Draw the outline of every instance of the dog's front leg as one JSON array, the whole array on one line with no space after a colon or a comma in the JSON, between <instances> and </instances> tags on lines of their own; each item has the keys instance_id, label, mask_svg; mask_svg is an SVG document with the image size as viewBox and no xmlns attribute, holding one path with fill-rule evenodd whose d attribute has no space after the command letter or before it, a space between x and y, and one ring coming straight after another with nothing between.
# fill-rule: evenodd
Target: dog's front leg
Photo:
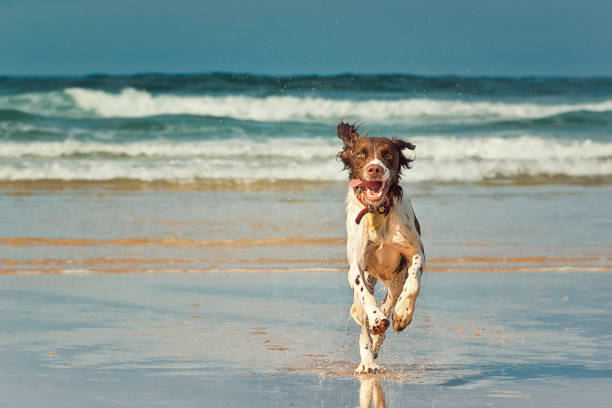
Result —
<instances>
[{"instance_id":1,"label":"dog's front leg","mask_svg":"<svg viewBox=\"0 0 612 408\"><path fill-rule=\"evenodd\" d=\"M361 324L362 328L359 340L359 347L361 362L355 373L375 373L381 369L375 362L376 355L373 344L373 337L378 338L384 335L384 331L389 327L390 323L376 304L376 300L365 283L364 272L356 265L349 270L349 280L354 292L354 308L352 308Z\"/></svg>"},{"instance_id":2,"label":"dog's front leg","mask_svg":"<svg viewBox=\"0 0 612 408\"><path fill-rule=\"evenodd\" d=\"M393 314L393 324L395 332L400 332L404 329L411 323L413 314L415 309L415 303L420 291L420 281L425 260L423 253L412 255L411 264L406 273L406 279L402 291L400 295Z\"/></svg>"},{"instance_id":3,"label":"dog's front leg","mask_svg":"<svg viewBox=\"0 0 612 408\"><path fill-rule=\"evenodd\" d=\"M368 289L366 284L363 270L357 265L350 267L349 274L349 282L353 290L355 302L358 302L357 308L363 309L367 318L367 325L369 328L371 334L380 334L384 333L391 323L377 305L375 297ZM361 322L364 326L366 322L364 318Z\"/></svg>"},{"instance_id":4,"label":"dog's front leg","mask_svg":"<svg viewBox=\"0 0 612 408\"><path fill-rule=\"evenodd\" d=\"M356 374L369 373L376 373L381 369L375 362L375 356L373 352L373 340L368 327L368 318L364 313L364 325L363 323L359 339L359 348L361 361L355 372Z\"/></svg>"},{"instance_id":5,"label":"dog's front leg","mask_svg":"<svg viewBox=\"0 0 612 408\"><path fill-rule=\"evenodd\" d=\"M355 372L359 373L376 372L380 369L374 362L375 356L372 345L373 341L372 335L377 337L384 333L390 325L390 321L379 308L373 293L369 289L365 274L365 258L368 236L366 223L358 224L354 222L355 213L362 209L356 206L350 207L347 212L347 257L350 266L348 276L348 280L354 294L354 302L351 313L357 322L361 324L362 328L360 336L360 347L361 363Z\"/></svg>"}]
</instances>

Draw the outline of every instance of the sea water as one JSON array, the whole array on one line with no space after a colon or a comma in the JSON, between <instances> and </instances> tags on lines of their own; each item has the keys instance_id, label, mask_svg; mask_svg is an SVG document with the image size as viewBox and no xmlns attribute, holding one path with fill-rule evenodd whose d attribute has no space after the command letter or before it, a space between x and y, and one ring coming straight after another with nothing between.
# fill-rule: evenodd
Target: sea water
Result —
<instances>
[{"instance_id":1,"label":"sea water","mask_svg":"<svg viewBox=\"0 0 612 408\"><path fill-rule=\"evenodd\" d=\"M419 77L395 75L373 76L344 75L324 77L315 76L282 78L221 74L193 75L153 75L38 78L0 77L0 182L42 180L123 180L185 182L250 183L273 180L311 181L339 181L347 178L335 156L340 146L334 130L340 119L359 124L363 135L406 138L416 145L414 169L405 178L406 182L443 183L543 183L568 181L590 184L610 183L612 175L612 79Z\"/></svg>"}]
</instances>

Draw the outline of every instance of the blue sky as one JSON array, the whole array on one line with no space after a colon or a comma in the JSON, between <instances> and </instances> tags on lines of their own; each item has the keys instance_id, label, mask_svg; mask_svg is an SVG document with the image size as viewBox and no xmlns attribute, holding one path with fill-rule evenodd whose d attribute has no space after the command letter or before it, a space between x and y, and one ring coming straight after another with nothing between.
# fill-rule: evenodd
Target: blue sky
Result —
<instances>
[{"instance_id":1,"label":"blue sky","mask_svg":"<svg viewBox=\"0 0 612 408\"><path fill-rule=\"evenodd\" d=\"M356 73L402 73L432 75L552 75L573 76L612 75L612 0L567 1L563 0L499 1L392 0L386 1L261 0L257 1L155 0L0 0L0 74L25 75L160 72L245 72L274 75Z\"/></svg>"}]
</instances>

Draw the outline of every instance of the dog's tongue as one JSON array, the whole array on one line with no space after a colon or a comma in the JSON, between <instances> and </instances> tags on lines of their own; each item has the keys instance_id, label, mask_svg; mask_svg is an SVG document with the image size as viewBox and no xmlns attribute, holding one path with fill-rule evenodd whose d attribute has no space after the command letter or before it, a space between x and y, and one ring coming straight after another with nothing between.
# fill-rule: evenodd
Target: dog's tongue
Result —
<instances>
[{"instance_id":1,"label":"dog's tongue","mask_svg":"<svg viewBox=\"0 0 612 408\"><path fill-rule=\"evenodd\" d=\"M360 187L365 188L368 190L375 192L379 192L383 187L383 182L379 181L363 181L359 179L353 179L349 184L351 188Z\"/></svg>"}]
</instances>

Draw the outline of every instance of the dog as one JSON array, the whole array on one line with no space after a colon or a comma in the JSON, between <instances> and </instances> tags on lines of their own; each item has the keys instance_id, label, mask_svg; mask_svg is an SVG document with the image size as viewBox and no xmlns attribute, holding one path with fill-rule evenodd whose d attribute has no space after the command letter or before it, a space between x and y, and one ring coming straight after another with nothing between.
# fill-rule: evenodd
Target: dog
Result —
<instances>
[{"instance_id":1,"label":"dog","mask_svg":"<svg viewBox=\"0 0 612 408\"><path fill-rule=\"evenodd\" d=\"M403 169L410 169L412 160L403 154L404 149L415 150L414 144L398 138L359 136L357 127L341 121L337 128L337 135L345 144L337 156L349 173L349 186L346 201L347 255L349 265L348 280L354 294L354 300L349 312L356 323L362 326L359 343L361 361L355 372L359 374L380 372L380 368L375 361L385 338L385 332L390 325L391 311L395 308L392 317L394 331L399 333L411 323L417 298L419 294L421 277L425 263L424 248L421 239L421 230L410 201L404 199L400 181ZM388 288L386 297L379 308L374 295L374 287L379 280Z\"/></svg>"}]
</instances>

